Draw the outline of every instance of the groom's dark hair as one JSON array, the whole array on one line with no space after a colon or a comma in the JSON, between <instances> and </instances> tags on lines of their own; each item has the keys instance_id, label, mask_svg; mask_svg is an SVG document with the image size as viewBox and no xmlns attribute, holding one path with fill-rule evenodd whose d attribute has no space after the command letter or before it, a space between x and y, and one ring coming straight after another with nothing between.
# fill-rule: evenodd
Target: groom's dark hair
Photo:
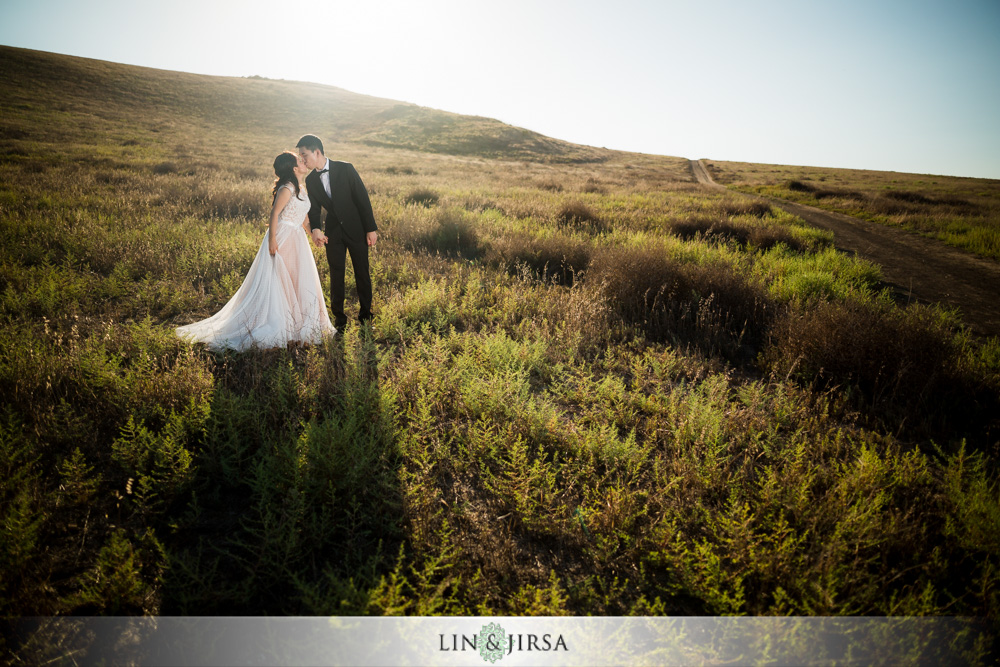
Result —
<instances>
[{"instance_id":1,"label":"groom's dark hair","mask_svg":"<svg viewBox=\"0 0 1000 667\"><path fill-rule=\"evenodd\" d=\"M296 148L301 148L303 147L310 151L318 150L325 155L323 144L320 138L314 135L306 134L301 137L296 145Z\"/></svg>"}]
</instances>

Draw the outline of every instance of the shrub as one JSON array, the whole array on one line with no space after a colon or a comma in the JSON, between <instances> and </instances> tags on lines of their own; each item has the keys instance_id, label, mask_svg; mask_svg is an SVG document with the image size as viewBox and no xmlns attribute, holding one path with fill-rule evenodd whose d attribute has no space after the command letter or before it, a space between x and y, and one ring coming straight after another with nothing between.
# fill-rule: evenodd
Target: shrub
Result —
<instances>
[{"instance_id":1,"label":"shrub","mask_svg":"<svg viewBox=\"0 0 1000 667\"><path fill-rule=\"evenodd\" d=\"M827 189L818 189L813 191L812 192L812 196L819 200L830 198L837 198L861 200L865 200L866 196L862 193L858 191L849 190Z\"/></svg>"},{"instance_id":2,"label":"shrub","mask_svg":"<svg viewBox=\"0 0 1000 667\"><path fill-rule=\"evenodd\" d=\"M931 204L936 202L919 193L910 191L891 191L884 193L883 197L905 202L921 204Z\"/></svg>"},{"instance_id":3,"label":"shrub","mask_svg":"<svg viewBox=\"0 0 1000 667\"><path fill-rule=\"evenodd\" d=\"M229 170L225 168L218 162L214 160L206 160L197 165L199 170L203 172L224 172L229 173ZM245 166L236 171L232 172L242 175L249 173L253 175L251 177L256 176L256 170Z\"/></svg>"},{"instance_id":4,"label":"shrub","mask_svg":"<svg viewBox=\"0 0 1000 667\"><path fill-rule=\"evenodd\" d=\"M754 200L744 200L736 202L725 202L719 206L720 211L727 216L752 216L761 218L770 216L774 213L772 207L766 202Z\"/></svg>"},{"instance_id":5,"label":"shrub","mask_svg":"<svg viewBox=\"0 0 1000 667\"><path fill-rule=\"evenodd\" d=\"M861 192L849 190L825 189L819 189L814 185L797 180L791 180L786 183L785 187L794 192L800 192L810 194L817 199L833 198L834 197L860 199L865 199L865 195Z\"/></svg>"},{"instance_id":6,"label":"shrub","mask_svg":"<svg viewBox=\"0 0 1000 667\"><path fill-rule=\"evenodd\" d=\"M99 552L94 569L81 579L80 590L67 601L78 614L140 615L148 612L155 603L155 588L149 583L163 568L164 555L161 546L149 530L136 544L127 538L125 530L115 528L106 544Z\"/></svg>"},{"instance_id":7,"label":"shrub","mask_svg":"<svg viewBox=\"0 0 1000 667\"><path fill-rule=\"evenodd\" d=\"M641 327L651 340L688 344L707 353L720 353L734 361L749 362L766 335L774 307L761 289L745 281L726 265L680 264L656 249L621 248L604 248L595 253L587 271L588 284L601 287L608 302L623 321Z\"/></svg>"},{"instance_id":8,"label":"shrub","mask_svg":"<svg viewBox=\"0 0 1000 667\"><path fill-rule=\"evenodd\" d=\"M920 193L908 191L891 191L881 195L868 197L867 208L876 213L886 215L896 215L908 213L920 213L928 215L941 215L941 210L935 211L935 207L948 207L959 210L957 214L968 215L971 209L978 208L975 204L959 197L953 196L946 196L938 198L930 198Z\"/></svg>"},{"instance_id":9,"label":"shrub","mask_svg":"<svg viewBox=\"0 0 1000 667\"><path fill-rule=\"evenodd\" d=\"M733 240L743 246L749 246L765 250L772 248L779 244L783 244L795 250L801 251L807 246L788 229L780 225L761 221L752 223L706 217L693 217L671 223L671 231L682 238L691 239L699 235L707 240Z\"/></svg>"},{"instance_id":10,"label":"shrub","mask_svg":"<svg viewBox=\"0 0 1000 667\"><path fill-rule=\"evenodd\" d=\"M516 270L518 265L525 265L539 277L554 280L560 284L568 286L574 284L576 275L585 270L590 260L592 248L588 243L562 235L553 235L537 239L526 233L508 235L494 241L492 245L494 251L493 262L504 266L509 270Z\"/></svg>"},{"instance_id":11,"label":"shrub","mask_svg":"<svg viewBox=\"0 0 1000 667\"><path fill-rule=\"evenodd\" d=\"M864 304L853 301L845 303L819 302L807 310L787 313L776 323L772 338L773 348L768 351L773 368L779 372L792 372L829 383L851 382L873 399L902 392L915 396L926 393L950 356L945 334L914 309L897 311L883 306Z\"/></svg>"},{"instance_id":12,"label":"shrub","mask_svg":"<svg viewBox=\"0 0 1000 667\"><path fill-rule=\"evenodd\" d=\"M153 173L161 175L179 173L179 167L174 162L166 161L167 162L162 162L156 165L152 168Z\"/></svg>"},{"instance_id":13,"label":"shrub","mask_svg":"<svg viewBox=\"0 0 1000 667\"><path fill-rule=\"evenodd\" d=\"M604 229L605 225L599 216L589 207L581 202L569 202L562 205L556 216L558 221L565 224L575 226L589 226L597 230Z\"/></svg>"},{"instance_id":14,"label":"shrub","mask_svg":"<svg viewBox=\"0 0 1000 667\"><path fill-rule=\"evenodd\" d=\"M418 189L413 191L405 197L405 202L408 204L415 204L429 207L437 204L439 200L439 195L431 190L425 189Z\"/></svg>"},{"instance_id":15,"label":"shrub","mask_svg":"<svg viewBox=\"0 0 1000 667\"><path fill-rule=\"evenodd\" d=\"M44 535L45 514L41 505L42 468L39 464L37 446L27 435L29 431L14 416L13 410L7 408L0 415L0 574L0 606L6 614L24 614L38 611L40 601L44 604L45 599L37 589L43 585L45 561L41 539Z\"/></svg>"},{"instance_id":16,"label":"shrub","mask_svg":"<svg viewBox=\"0 0 1000 667\"><path fill-rule=\"evenodd\" d=\"M933 200L929 203L967 209L978 209L979 207L976 203L955 195L946 195L944 196L940 196Z\"/></svg>"},{"instance_id":17,"label":"shrub","mask_svg":"<svg viewBox=\"0 0 1000 667\"><path fill-rule=\"evenodd\" d=\"M431 244L436 248L449 254L471 257L477 253L478 247L478 233L464 210L458 209L449 209L439 213L437 229L431 232Z\"/></svg>"},{"instance_id":18,"label":"shrub","mask_svg":"<svg viewBox=\"0 0 1000 667\"><path fill-rule=\"evenodd\" d=\"M852 301L846 303L818 302L805 309L788 310L777 318L763 360L766 367L777 374L792 375L816 383L820 388L846 387L856 406L867 414L876 415L882 426L951 439L959 432L982 432L986 426L983 415L997 409L998 393L961 369L959 361L960 349L953 335L931 309L917 306L903 309L879 302L864 303Z\"/></svg>"},{"instance_id":19,"label":"shrub","mask_svg":"<svg viewBox=\"0 0 1000 667\"><path fill-rule=\"evenodd\" d=\"M394 238L404 246L414 250L425 250L470 258L477 254L479 242L478 233L467 212L459 208L450 208L438 211L434 217L425 214L394 228L392 232Z\"/></svg>"}]
</instances>

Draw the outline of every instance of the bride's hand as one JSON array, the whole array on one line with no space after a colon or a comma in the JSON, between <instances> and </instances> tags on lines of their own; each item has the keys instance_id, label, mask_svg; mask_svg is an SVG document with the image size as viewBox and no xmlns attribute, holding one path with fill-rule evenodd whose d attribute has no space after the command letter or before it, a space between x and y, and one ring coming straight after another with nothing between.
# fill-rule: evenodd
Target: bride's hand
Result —
<instances>
[{"instance_id":1,"label":"bride's hand","mask_svg":"<svg viewBox=\"0 0 1000 667\"><path fill-rule=\"evenodd\" d=\"M272 235L269 239L269 252L271 256L275 255L278 249L278 244L276 239Z\"/></svg>"}]
</instances>

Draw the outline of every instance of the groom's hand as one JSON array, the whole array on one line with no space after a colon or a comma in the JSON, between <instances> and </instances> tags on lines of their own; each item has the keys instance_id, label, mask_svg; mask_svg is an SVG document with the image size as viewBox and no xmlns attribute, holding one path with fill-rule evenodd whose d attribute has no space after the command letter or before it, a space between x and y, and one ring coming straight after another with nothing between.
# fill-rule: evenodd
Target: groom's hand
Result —
<instances>
[{"instance_id":1,"label":"groom's hand","mask_svg":"<svg viewBox=\"0 0 1000 667\"><path fill-rule=\"evenodd\" d=\"M313 241L316 246L320 247L324 245L328 242L328 238L320 229L316 228L311 231Z\"/></svg>"},{"instance_id":2,"label":"groom's hand","mask_svg":"<svg viewBox=\"0 0 1000 667\"><path fill-rule=\"evenodd\" d=\"M377 232L373 231L367 233L367 245L373 248L376 246L378 236Z\"/></svg>"}]
</instances>

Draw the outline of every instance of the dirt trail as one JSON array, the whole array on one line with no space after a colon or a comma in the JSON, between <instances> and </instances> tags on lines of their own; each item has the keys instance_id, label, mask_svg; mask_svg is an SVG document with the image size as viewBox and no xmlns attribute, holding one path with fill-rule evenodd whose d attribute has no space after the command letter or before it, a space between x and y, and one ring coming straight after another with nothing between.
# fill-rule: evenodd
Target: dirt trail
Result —
<instances>
[{"instance_id":1,"label":"dirt trail","mask_svg":"<svg viewBox=\"0 0 1000 667\"><path fill-rule=\"evenodd\" d=\"M881 266L884 279L899 299L941 304L957 307L970 327L982 334L1000 337L1000 264L970 254L918 234L780 199L759 197L815 226L834 232L834 246L843 251L852 252ZM690 160L692 171L697 182L711 188L734 192L714 182L701 160Z\"/></svg>"}]
</instances>

